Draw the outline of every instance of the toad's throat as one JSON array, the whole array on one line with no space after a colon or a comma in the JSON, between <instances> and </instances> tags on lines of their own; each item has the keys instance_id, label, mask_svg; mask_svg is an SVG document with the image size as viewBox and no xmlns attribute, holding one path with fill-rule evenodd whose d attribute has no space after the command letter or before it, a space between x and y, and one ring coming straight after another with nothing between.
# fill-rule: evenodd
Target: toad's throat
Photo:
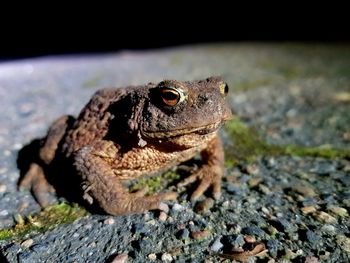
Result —
<instances>
[{"instance_id":1,"label":"toad's throat","mask_svg":"<svg viewBox=\"0 0 350 263\"><path fill-rule=\"evenodd\" d=\"M223 122L218 122L204 126L189 128L172 130L168 131L159 131L155 132L147 131L142 131L142 133L145 137L152 138L167 138L179 136L194 133L199 135L203 135L211 133L219 129L222 123Z\"/></svg>"}]
</instances>

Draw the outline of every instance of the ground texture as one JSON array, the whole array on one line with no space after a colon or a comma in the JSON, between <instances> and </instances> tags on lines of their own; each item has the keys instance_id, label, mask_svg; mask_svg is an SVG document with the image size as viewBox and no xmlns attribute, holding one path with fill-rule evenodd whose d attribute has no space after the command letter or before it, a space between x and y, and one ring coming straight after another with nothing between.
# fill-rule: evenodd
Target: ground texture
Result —
<instances>
[{"instance_id":1,"label":"ground texture","mask_svg":"<svg viewBox=\"0 0 350 263\"><path fill-rule=\"evenodd\" d=\"M103 55L71 57L52 57L0 63L0 262L127 262L216 262L238 260L250 262L350 262L350 47L338 45L298 44L246 44L202 45L144 52L125 52ZM231 87L228 100L237 118L225 126L221 133L226 149L226 173L223 184L223 196L219 201L205 200L198 205L188 201L188 193L183 189L178 189L180 196L177 202L169 202L169 213L150 212L139 215L115 217L90 213L75 204L68 204L61 198L59 203L42 211L29 192L19 192L15 186L20 174L16 162L18 151L31 140L45 135L47 128L54 119L63 114L76 115L94 91L102 87L139 84L166 79L193 80L213 75L222 75ZM153 190L174 188L172 181L179 178L175 170L163 175L162 180L152 178L139 183L150 185ZM255 247L267 250L258 257L248 257L238 251L249 251ZM232 259L224 259L222 254L229 255Z\"/></svg>"}]
</instances>

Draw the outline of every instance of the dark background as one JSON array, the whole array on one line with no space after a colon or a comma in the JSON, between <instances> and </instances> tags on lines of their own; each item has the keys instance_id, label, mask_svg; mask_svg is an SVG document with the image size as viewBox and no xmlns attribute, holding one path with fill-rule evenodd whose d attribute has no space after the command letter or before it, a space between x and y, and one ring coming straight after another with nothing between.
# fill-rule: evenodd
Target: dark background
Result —
<instances>
[{"instance_id":1,"label":"dark background","mask_svg":"<svg viewBox=\"0 0 350 263\"><path fill-rule=\"evenodd\" d=\"M257 41L262 42L288 42L292 41L332 43L349 43L349 25L345 7L337 6L323 6L322 10L295 5L291 6L286 5L279 9L261 9L252 3L250 7L256 7L254 12L250 9L244 9L240 7L224 6L218 4L210 6L204 10L190 10L169 8L164 11L155 10L151 12L138 8L139 12L134 12L134 7L117 7L90 8L89 13L79 9L70 10L67 6L63 8L55 7L48 11L25 11L12 13L3 9L3 14L8 15L1 18L0 43L0 60L7 60L48 55L113 52L124 49L147 49L176 46L196 43Z\"/></svg>"}]
</instances>

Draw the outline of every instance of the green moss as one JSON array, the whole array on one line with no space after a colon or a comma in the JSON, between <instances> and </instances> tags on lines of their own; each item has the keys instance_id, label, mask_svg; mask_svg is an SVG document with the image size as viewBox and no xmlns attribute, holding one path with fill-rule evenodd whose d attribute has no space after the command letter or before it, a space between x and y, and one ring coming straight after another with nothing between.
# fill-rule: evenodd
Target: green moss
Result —
<instances>
[{"instance_id":1,"label":"green moss","mask_svg":"<svg viewBox=\"0 0 350 263\"><path fill-rule=\"evenodd\" d=\"M21 237L29 233L42 232L55 228L57 225L70 223L81 217L85 216L87 213L87 211L81 207L75 204L74 205L70 205L66 203L60 203L62 204L53 205L46 208L37 214L29 216L24 220L20 220L20 222L14 227L10 229L0 230L0 240L5 239L12 238Z\"/></svg>"},{"instance_id":2,"label":"green moss","mask_svg":"<svg viewBox=\"0 0 350 263\"><path fill-rule=\"evenodd\" d=\"M346 149L340 149L332 148L332 146L328 145L324 145L316 147L306 147L295 145L288 145L284 147L284 153L287 154L298 156L305 156L320 157L328 159L343 158L350 158L350 150Z\"/></svg>"},{"instance_id":3,"label":"green moss","mask_svg":"<svg viewBox=\"0 0 350 263\"><path fill-rule=\"evenodd\" d=\"M226 164L229 166L235 165L237 163L243 161L252 161L258 156L265 154L273 155L281 153L279 147L270 145L261 139L257 132L251 128L247 126L237 119L230 122L225 125L225 129L228 133L230 137L232 143L231 147L226 149Z\"/></svg>"},{"instance_id":4,"label":"green moss","mask_svg":"<svg viewBox=\"0 0 350 263\"><path fill-rule=\"evenodd\" d=\"M261 138L257 132L257 131L252 128L247 126L237 119L226 124L225 128L231 140L231 144L226 149L226 165L230 167L242 161L252 161L257 157L262 155L273 156L282 155L305 156L320 157L329 159L342 158L350 158L350 149L336 149L329 145L325 145L316 147L308 147L296 145L273 145L268 143Z\"/></svg>"},{"instance_id":5,"label":"green moss","mask_svg":"<svg viewBox=\"0 0 350 263\"><path fill-rule=\"evenodd\" d=\"M176 173L173 171L168 171L158 176L155 176L143 178L138 180L133 184L131 186L129 190L132 192L139 190L145 187L149 188L148 189L148 193L151 194L158 192L165 189L173 182L179 179L180 179L180 175Z\"/></svg>"}]
</instances>

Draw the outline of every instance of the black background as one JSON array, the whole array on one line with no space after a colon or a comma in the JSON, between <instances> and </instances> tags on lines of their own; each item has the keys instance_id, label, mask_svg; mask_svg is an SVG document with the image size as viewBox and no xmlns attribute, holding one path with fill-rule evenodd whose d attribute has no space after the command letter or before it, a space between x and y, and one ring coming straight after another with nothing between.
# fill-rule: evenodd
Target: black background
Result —
<instances>
[{"instance_id":1,"label":"black background","mask_svg":"<svg viewBox=\"0 0 350 263\"><path fill-rule=\"evenodd\" d=\"M11 9L2 9L0 37L0 60L7 60L47 55L66 54L112 52L124 49L148 49L199 43L230 41L237 42L249 41L270 42L298 41L305 42L340 43L349 43L349 24L346 12L347 8L338 5L330 6L326 5L319 9L320 4L306 8L302 5L286 3L280 7L261 7L251 3L246 7L216 4L209 5L204 8L183 9L182 6L168 7L158 11L159 6L143 8L134 3L129 6L106 6L100 7L90 6L88 11L78 8L73 9L69 6L58 6L43 10L32 11L24 8L20 11Z\"/></svg>"}]
</instances>

